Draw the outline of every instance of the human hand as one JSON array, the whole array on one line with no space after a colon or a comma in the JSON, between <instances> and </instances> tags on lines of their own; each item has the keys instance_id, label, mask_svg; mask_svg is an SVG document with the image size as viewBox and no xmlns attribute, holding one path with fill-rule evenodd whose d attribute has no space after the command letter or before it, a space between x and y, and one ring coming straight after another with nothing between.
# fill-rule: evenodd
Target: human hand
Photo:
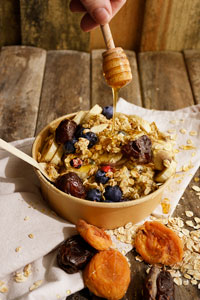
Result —
<instances>
[{"instance_id":1,"label":"human hand","mask_svg":"<svg viewBox=\"0 0 200 300\"><path fill-rule=\"evenodd\" d=\"M112 18L121 8L124 4L125 4L126 0L71 0L70 5L70 10L73 12L86 12L81 21L80 25L83 31L87 31L86 32L91 30L99 25L103 25L109 22Z\"/></svg>"}]
</instances>

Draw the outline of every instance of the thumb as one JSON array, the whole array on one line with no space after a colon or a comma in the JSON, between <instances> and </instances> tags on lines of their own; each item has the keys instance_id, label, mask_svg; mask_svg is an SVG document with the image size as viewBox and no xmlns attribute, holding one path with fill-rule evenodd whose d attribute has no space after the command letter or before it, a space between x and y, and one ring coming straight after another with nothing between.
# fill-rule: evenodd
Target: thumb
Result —
<instances>
[{"instance_id":1,"label":"thumb","mask_svg":"<svg viewBox=\"0 0 200 300\"><path fill-rule=\"evenodd\" d=\"M112 17L112 8L110 2L110 0L81 0L82 5L83 5L95 22L99 24L103 25L108 22L109 22Z\"/></svg>"}]
</instances>

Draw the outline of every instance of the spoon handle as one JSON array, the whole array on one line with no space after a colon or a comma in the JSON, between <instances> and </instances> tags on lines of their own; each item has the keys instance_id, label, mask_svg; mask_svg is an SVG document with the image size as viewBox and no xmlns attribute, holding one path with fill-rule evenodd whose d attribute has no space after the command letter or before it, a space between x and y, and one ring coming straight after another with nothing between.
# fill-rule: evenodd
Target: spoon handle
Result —
<instances>
[{"instance_id":1,"label":"spoon handle","mask_svg":"<svg viewBox=\"0 0 200 300\"><path fill-rule=\"evenodd\" d=\"M104 39L107 49L111 49L115 48L115 46L112 35L110 28L108 23L104 25L101 25L101 29Z\"/></svg>"},{"instance_id":2,"label":"spoon handle","mask_svg":"<svg viewBox=\"0 0 200 300\"><path fill-rule=\"evenodd\" d=\"M36 161L31 157L18 149L5 141L0 138L0 147L14 155L23 160L29 164L37 168L38 169L40 169L40 167L37 161Z\"/></svg>"}]
</instances>

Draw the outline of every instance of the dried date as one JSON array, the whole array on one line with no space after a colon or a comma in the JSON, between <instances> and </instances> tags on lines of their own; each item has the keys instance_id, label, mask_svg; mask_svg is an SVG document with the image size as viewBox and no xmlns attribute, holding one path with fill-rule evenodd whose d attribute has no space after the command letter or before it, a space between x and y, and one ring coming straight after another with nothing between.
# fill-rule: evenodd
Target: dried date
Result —
<instances>
[{"instance_id":1,"label":"dried date","mask_svg":"<svg viewBox=\"0 0 200 300\"><path fill-rule=\"evenodd\" d=\"M66 193L76 197L85 199L86 195L86 193L85 189L81 180L77 174L73 172L69 172L69 173L63 175L59 177L55 183L55 186L62 191Z\"/></svg>"},{"instance_id":2,"label":"dried date","mask_svg":"<svg viewBox=\"0 0 200 300\"><path fill-rule=\"evenodd\" d=\"M56 142L59 144L63 144L72 139L74 136L77 126L77 125L74 121L69 119L64 119L66 120L61 121L58 127L56 128L55 135Z\"/></svg>"},{"instance_id":3,"label":"dried date","mask_svg":"<svg viewBox=\"0 0 200 300\"><path fill-rule=\"evenodd\" d=\"M152 144L150 138L149 138L145 135L144 135L133 141L129 141L127 144L122 147L122 153L127 157L132 157L139 163L143 163L145 164L151 162L152 158L152 153L151 148L152 150Z\"/></svg>"},{"instance_id":4,"label":"dried date","mask_svg":"<svg viewBox=\"0 0 200 300\"><path fill-rule=\"evenodd\" d=\"M168 271L162 270L156 267L152 267L145 281L144 292L144 300L174 300L174 286L173 279L171 275Z\"/></svg>"},{"instance_id":5,"label":"dried date","mask_svg":"<svg viewBox=\"0 0 200 300\"><path fill-rule=\"evenodd\" d=\"M82 270L91 259L97 251L86 242L85 241L80 235L75 235L68 239L59 247L57 256L57 260L59 267L63 269L66 272L70 274L76 273L80 270Z\"/></svg>"}]
</instances>

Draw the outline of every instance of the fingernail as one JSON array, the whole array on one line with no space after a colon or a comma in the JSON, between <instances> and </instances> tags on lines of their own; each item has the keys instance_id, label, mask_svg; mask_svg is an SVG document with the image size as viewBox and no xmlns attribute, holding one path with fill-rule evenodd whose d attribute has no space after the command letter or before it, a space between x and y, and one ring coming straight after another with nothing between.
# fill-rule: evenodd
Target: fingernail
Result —
<instances>
[{"instance_id":1,"label":"fingernail","mask_svg":"<svg viewBox=\"0 0 200 300\"><path fill-rule=\"evenodd\" d=\"M101 24L104 24L109 21L109 18L110 16L108 12L105 8L97 8L93 11L93 15L92 13L94 20L95 18L95 21Z\"/></svg>"}]
</instances>

